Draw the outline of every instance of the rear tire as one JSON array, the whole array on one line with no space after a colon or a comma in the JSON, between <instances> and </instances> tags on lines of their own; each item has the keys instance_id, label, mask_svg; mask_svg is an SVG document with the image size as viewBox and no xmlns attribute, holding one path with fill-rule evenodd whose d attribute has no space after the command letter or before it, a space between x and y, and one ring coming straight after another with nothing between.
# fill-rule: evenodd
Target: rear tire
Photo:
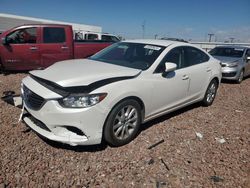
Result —
<instances>
[{"instance_id":1,"label":"rear tire","mask_svg":"<svg viewBox=\"0 0 250 188\"><path fill-rule=\"evenodd\" d=\"M208 86L207 90L206 91L205 95L202 101L202 105L207 107L208 106L212 105L213 102L215 98L217 92L218 86L218 82L214 79L213 79Z\"/></svg>"},{"instance_id":2,"label":"rear tire","mask_svg":"<svg viewBox=\"0 0 250 188\"><path fill-rule=\"evenodd\" d=\"M130 142L131 141L137 136L141 122L141 108L138 102L132 99L128 99L117 104L111 111L108 117L104 127L104 140L111 146L117 147L120 146L124 145Z\"/></svg>"},{"instance_id":3,"label":"rear tire","mask_svg":"<svg viewBox=\"0 0 250 188\"><path fill-rule=\"evenodd\" d=\"M239 84L243 81L244 77L244 70L241 70L240 74L237 80L236 81L237 84Z\"/></svg>"}]
</instances>

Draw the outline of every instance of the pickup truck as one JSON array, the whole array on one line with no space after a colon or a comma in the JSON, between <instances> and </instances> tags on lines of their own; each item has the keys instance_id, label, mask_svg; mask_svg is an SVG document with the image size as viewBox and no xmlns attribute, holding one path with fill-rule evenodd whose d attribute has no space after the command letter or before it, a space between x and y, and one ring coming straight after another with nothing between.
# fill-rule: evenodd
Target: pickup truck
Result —
<instances>
[{"instance_id":1,"label":"pickup truck","mask_svg":"<svg viewBox=\"0 0 250 188\"><path fill-rule=\"evenodd\" d=\"M46 24L33 24L31 25L25 25L16 27L5 32L0 35L1 40L0 49L0 69L5 70L15 70L17 71L26 70L43 69L55 63L55 62L69 59L73 59L86 58L92 55L113 43L110 42L98 40L91 41L89 40L74 41L73 37L73 33L72 26L68 25Z\"/></svg>"}]
</instances>

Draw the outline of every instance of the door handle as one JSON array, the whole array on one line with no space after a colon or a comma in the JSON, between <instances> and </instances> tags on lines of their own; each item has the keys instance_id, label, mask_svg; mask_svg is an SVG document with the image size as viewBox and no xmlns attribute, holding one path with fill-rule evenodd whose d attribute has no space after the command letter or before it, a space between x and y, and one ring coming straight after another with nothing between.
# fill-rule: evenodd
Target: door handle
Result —
<instances>
[{"instance_id":1,"label":"door handle","mask_svg":"<svg viewBox=\"0 0 250 188\"><path fill-rule=\"evenodd\" d=\"M190 78L186 75L183 75L182 78L182 80L186 80Z\"/></svg>"},{"instance_id":2,"label":"door handle","mask_svg":"<svg viewBox=\"0 0 250 188\"><path fill-rule=\"evenodd\" d=\"M207 67L206 71L209 72L213 69L209 68L211 67Z\"/></svg>"},{"instance_id":3,"label":"door handle","mask_svg":"<svg viewBox=\"0 0 250 188\"><path fill-rule=\"evenodd\" d=\"M61 49L68 49L70 47L64 46L62 46Z\"/></svg>"},{"instance_id":4,"label":"door handle","mask_svg":"<svg viewBox=\"0 0 250 188\"><path fill-rule=\"evenodd\" d=\"M30 47L29 49L33 51L37 50L39 48L35 47Z\"/></svg>"}]
</instances>

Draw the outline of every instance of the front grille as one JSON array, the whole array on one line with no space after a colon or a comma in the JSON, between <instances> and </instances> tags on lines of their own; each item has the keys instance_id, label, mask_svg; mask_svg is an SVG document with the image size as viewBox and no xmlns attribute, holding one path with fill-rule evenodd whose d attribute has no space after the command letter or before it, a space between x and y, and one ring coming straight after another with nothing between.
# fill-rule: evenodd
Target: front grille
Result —
<instances>
[{"instance_id":1,"label":"front grille","mask_svg":"<svg viewBox=\"0 0 250 188\"><path fill-rule=\"evenodd\" d=\"M237 73L236 72L233 72L229 73L222 73L222 77L235 77Z\"/></svg>"},{"instance_id":2,"label":"front grille","mask_svg":"<svg viewBox=\"0 0 250 188\"><path fill-rule=\"evenodd\" d=\"M24 100L26 105L30 108L34 110L38 110L44 105L45 101L45 99L33 92L24 85L23 86L23 100Z\"/></svg>"}]
</instances>

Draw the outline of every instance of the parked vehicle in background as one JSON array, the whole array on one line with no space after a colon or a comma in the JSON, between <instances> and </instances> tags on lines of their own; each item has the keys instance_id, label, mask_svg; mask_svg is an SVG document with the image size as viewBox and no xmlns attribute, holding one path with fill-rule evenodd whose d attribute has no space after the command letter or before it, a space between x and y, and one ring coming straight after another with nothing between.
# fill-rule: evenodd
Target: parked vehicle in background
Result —
<instances>
[{"instance_id":1,"label":"parked vehicle in background","mask_svg":"<svg viewBox=\"0 0 250 188\"><path fill-rule=\"evenodd\" d=\"M242 83L243 78L250 75L250 48L246 47L238 46L218 46L211 50L209 53L216 58L221 61L222 71L222 78L225 79L230 80L234 80L238 83Z\"/></svg>"},{"instance_id":2,"label":"parked vehicle in background","mask_svg":"<svg viewBox=\"0 0 250 188\"><path fill-rule=\"evenodd\" d=\"M0 64L4 70L25 70L42 69L47 67L58 61L70 59L86 58L92 55L113 43L99 40L94 40L86 42L84 41L73 41L73 35L72 26L68 25L44 24L36 24L34 25L26 25L17 27L12 29L5 32L0 36L2 41L0 45Z\"/></svg>"},{"instance_id":3,"label":"parked vehicle in background","mask_svg":"<svg viewBox=\"0 0 250 188\"><path fill-rule=\"evenodd\" d=\"M75 40L100 40L108 42L117 42L121 40L116 36L111 34L105 33L96 33L90 32L78 31L80 32L75 32Z\"/></svg>"},{"instance_id":4,"label":"parked vehicle in background","mask_svg":"<svg viewBox=\"0 0 250 188\"><path fill-rule=\"evenodd\" d=\"M31 71L29 76L23 79L22 84L22 94L25 108L28 114L23 117L24 122L39 134L49 139L72 145L82 145L99 144L103 139L112 146L120 146L128 143L135 138L142 123L196 102L202 101L203 105L208 106L213 103L221 78L221 67L218 60L217 60L201 49L187 43L163 40L133 40L135 41L118 42L85 60L72 60L59 62L44 70Z\"/></svg>"},{"instance_id":5,"label":"parked vehicle in background","mask_svg":"<svg viewBox=\"0 0 250 188\"><path fill-rule=\"evenodd\" d=\"M160 39L162 40L166 40L175 41L188 43L189 42L185 40L180 38L172 38L164 37Z\"/></svg>"}]
</instances>

